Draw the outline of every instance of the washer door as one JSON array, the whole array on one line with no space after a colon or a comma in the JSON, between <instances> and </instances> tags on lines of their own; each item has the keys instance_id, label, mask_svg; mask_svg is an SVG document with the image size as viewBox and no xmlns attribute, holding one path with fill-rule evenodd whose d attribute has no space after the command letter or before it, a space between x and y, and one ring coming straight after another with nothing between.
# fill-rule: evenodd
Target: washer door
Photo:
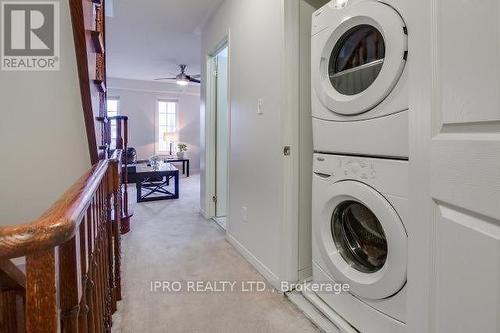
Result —
<instances>
[{"instance_id":1,"label":"washer door","mask_svg":"<svg viewBox=\"0 0 500 333\"><path fill-rule=\"evenodd\" d=\"M399 14L392 8L385 4L375 1L365 1L344 9L343 19L338 26L333 28L330 37L327 41L322 52L318 68L313 68L313 72L317 73L313 79L316 92L321 102L329 109L335 113L346 116L354 116L368 111L376 106L388 96L400 78L406 62L407 44L407 36L404 29L405 25Z\"/></svg>"},{"instance_id":2,"label":"washer door","mask_svg":"<svg viewBox=\"0 0 500 333\"><path fill-rule=\"evenodd\" d=\"M350 284L351 292L361 297L371 299L384 299L397 293L404 285L406 281L407 265L407 234L400 217L388 201L379 193L369 186L356 181L343 181L328 186L327 196L320 214L320 221L317 221L316 235L319 242L318 247L330 273L336 281Z\"/></svg>"}]
</instances>

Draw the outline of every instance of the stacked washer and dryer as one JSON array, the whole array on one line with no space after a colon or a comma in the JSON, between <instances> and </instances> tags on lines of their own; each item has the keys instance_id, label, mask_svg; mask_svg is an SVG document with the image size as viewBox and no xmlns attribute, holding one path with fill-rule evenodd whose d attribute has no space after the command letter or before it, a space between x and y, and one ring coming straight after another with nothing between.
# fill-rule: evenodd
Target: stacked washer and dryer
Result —
<instances>
[{"instance_id":1,"label":"stacked washer and dryer","mask_svg":"<svg viewBox=\"0 0 500 333\"><path fill-rule=\"evenodd\" d=\"M312 102L314 143L313 184L313 283L349 283L350 291L338 294L321 291L316 294L321 301L358 331L364 333L383 333L404 332L406 327L407 236L408 157L408 106L407 81L408 31L404 20L407 0L334 0L314 13L312 32Z\"/></svg>"}]
</instances>

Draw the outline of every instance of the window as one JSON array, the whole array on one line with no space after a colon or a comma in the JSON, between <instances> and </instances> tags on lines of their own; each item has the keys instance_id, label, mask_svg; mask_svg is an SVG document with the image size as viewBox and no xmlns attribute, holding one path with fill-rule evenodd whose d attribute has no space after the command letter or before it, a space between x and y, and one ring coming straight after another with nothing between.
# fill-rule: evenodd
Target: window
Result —
<instances>
[{"instance_id":1,"label":"window","mask_svg":"<svg viewBox=\"0 0 500 333\"><path fill-rule=\"evenodd\" d=\"M108 98L107 101L107 116L110 117L118 116L119 114L119 99L117 98ZM111 132L111 141L112 145L114 145L116 141L117 135L117 125L116 120L112 120L110 128Z\"/></svg>"},{"instance_id":2,"label":"window","mask_svg":"<svg viewBox=\"0 0 500 333\"><path fill-rule=\"evenodd\" d=\"M170 143L176 140L178 118L177 112L178 108L178 104L176 101L158 100L158 152L169 152L170 148Z\"/></svg>"}]
</instances>

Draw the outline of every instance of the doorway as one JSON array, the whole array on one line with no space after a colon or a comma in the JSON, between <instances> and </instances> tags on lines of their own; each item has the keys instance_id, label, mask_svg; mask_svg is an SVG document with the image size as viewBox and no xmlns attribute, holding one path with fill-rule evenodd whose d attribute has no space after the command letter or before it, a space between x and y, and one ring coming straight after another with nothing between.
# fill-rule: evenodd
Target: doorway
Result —
<instances>
[{"instance_id":1,"label":"doorway","mask_svg":"<svg viewBox=\"0 0 500 333\"><path fill-rule=\"evenodd\" d=\"M228 58L229 52L227 44L224 44L211 59L214 77L212 94L214 110L213 132L214 134L214 188L213 193L214 215L213 219L224 229L226 229L226 223L228 212L228 193L229 137L229 104L228 100L229 64Z\"/></svg>"}]
</instances>

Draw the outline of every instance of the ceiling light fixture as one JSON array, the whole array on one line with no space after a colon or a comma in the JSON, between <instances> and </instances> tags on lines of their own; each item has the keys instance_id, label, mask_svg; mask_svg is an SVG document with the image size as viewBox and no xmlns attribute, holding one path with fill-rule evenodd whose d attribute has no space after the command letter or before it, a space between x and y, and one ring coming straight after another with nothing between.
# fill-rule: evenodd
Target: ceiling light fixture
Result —
<instances>
[{"instance_id":1,"label":"ceiling light fixture","mask_svg":"<svg viewBox=\"0 0 500 333\"><path fill-rule=\"evenodd\" d=\"M180 86L187 86L189 83L190 82L188 78L184 76L183 76L176 78L176 83Z\"/></svg>"}]
</instances>

